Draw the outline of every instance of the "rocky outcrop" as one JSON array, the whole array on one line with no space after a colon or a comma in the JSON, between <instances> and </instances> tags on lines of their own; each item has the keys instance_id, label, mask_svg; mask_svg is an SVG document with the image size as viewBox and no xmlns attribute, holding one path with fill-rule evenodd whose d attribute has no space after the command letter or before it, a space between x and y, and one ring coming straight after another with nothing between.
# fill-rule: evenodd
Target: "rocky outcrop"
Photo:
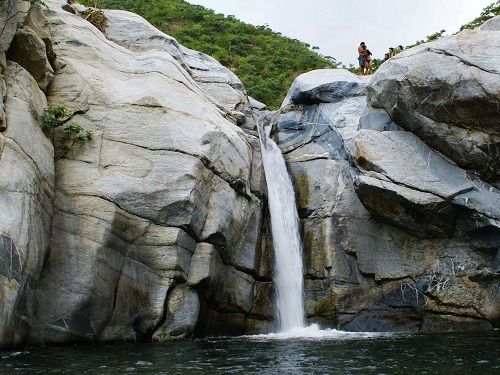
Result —
<instances>
[{"instance_id":1,"label":"rocky outcrop","mask_svg":"<svg viewBox=\"0 0 500 375\"><path fill-rule=\"evenodd\" d=\"M476 175L486 182L499 186L500 176L500 133L498 126L500 99L500 54L498 50L490 47L499 44L500 33L491 26L483 29L467 30L455 35L442 38L433 43L422 45L405 52L384 63L373 79L368 90L368 103L373 107L385 109L392 119L402 127L416 135L434 149L442 153L462 168ZM495 19L489 22L494 25Z\"/></svg>"},{"instance_id":2,"label":"rocky outcrop","mask_svg":"<svg viewBox=\"0 0 500 375\"><path fill-rule=\"evenodd\" d=\"M9 48L18 28L24 21L30 8L30 4L26 1L20 0L5 0L0 5L0 76L0 131L5 130L6 124L5 103L4 105L6 90L5 83L6 53Z\"/></svg>"},{"instance_id":3,"label":"rocky outcrop","mask_svg":"<svg viewBox=\"0 0 500 375\"><path fill-rule=\"evenodd\" d=\"M498 251L500 244L500 192L493 186L463 169L424 142L417 131L410 133L395 113L397 106L410 98L392 86L403 63L412 66L413 53L387 64L372 79L366 89L372 104L379 103L382 109L366 108L365 98L358 93L365 87L360 78L345 72L316 71L300 76L292 87L276 121L276 137L290 167L297 190L306 256L306 306L309 320L349 330L403 331L490 328L499 324L500 308L498 269ZM424 81L413 87L411 79L401 79L400 85L406 85L407 92L426 86ZM340 77L338 82L325 82L324 77ZM428 77L433 77L433 65L426 67ZM450 107L460 106L448 98ZM418 74L406 69L406 74ZM441 65L435 67L441 73Z\"/></svg>"},{"instance_id":4,"label":"rocky outcrop","mask_svg":"<svg viewBox=\"0 0 500 375\"><path fill-rule=\"evenodd\" d=\"M43 5L40 3L35 3L31 8L27 14L26 20L21 27L19 27L11 43L7 56L8 59L16 62L24 68L35 78L41 90L46 91L48 85L52 79L54 72L49 59L53 60L54 58L51 41L50 31L47 18L44 15Z\"/></svg>"},{"instance_id":5,"label":"rocky outcrop","mask_svg":"<svg viewBox=\"0 0 500 375\"><path fill-rule=\"evenodd\" d=\"M332 103L341 101L349 97L365 96L365 89L366 77L354 77L350 72L340 69L323 69L302 74L295 79L282 104L282 107L292 103L297 104L307 104Z\"/></svg>"},{"instance_id":6,"label":"rocky outcrop","mask_svg":"<svg viewBox=\"0 0 500 375\"><path fill-rule=\"evenodd\" d=\"M197 289L182 287L189 278L191 260L199 243L211 243L219 254L224 266L217 277L223 282L203 291L205 299L213 297L219 312L238 310L244 317L249 314L252 303L255 265L260 262L258 244L263 202L252 190L253 157L252 140L233 124L225 119L225 114L191 77L174 42L159 38L156 31L142 19L125 12L107 12L109 40L87 22L53 5L49 18L54 36L55 53L62 68L57 71L49 92L49 103L68 102L79 114L71 120L93 130L96 136L92 146L72 158L58 161L54 221L50 252L37 290L35 316L31 339L58 342L81 340L126 340L161 339L192 334L198 320L209 314L206 304L200 310ZM125 22L143 33L123 34L118 30Z\"/></svg>"},{"instance_id":7,"label":"rocky outcrop","mask_svg":"<svg viewBox=\"0 0 500 375\"><path fill-rule=\"evenodd\" d=\"M2 133L0 173L5 174L26 164L26 172L19 172L19 182L4 177L0 204L6 207L1 218L1 268L3 305L0 344L55 342L135 340L165 340L210 331L227 315L237 320L232 329L242 331L251 323L255 332L268 328L267 321L260 325L252 313L255 281L263 267L261 225L265 207L265 190L257 138L244 133L236 124L238 117L229 101L214 98L196 78L191 67L196 59L207 60L205 75L221 76L229 71L213 60L186 50L173 39L159 32L140 17L121 11L107 11L108 25L106 36L72 10L61 0L47 1L46 19L28 16L10 43L8 68L4 77L7 81L7 131ZM53 151L50 142L39 128L47 100L51 104L65 103L74 114L70 121L93 131L95 138L90 144L57 161L54 174ZM240 82L239 92L253 114L253 109ZM47 89L47 99L40 89Z\"/></svg>"},{"instance_id":8,"label":"rocky outcrop","mask_svg":"<svg viewBox=\"0 0 500 375\"><path fill-rule=\"evenodd\" d=\"M47 104L45 96L40 90L34 78L21 66L14 62L6 60L6 54L18 34L18 30L27 17L30 6L28 1L8 0L0 3L0 347L21 344L29 333L29 323L25 320L28 314L29 304L34 292L34 285L39 278L45 256L48 249L51 229L52 203L54 188L53 148L40 129L39 123Z\"/></svg>"},{"instance_id":9,"label":"rocky outcrop","mask_svg":"<svg viewBox=\"0 0 500 375\"><path fill-rule=\"evenodd\" d=\"M0 299L0 347L22 343L29 331L30 302L35 292L35 286L40 277L45 256L48 250L51 231L52 203L54 192L54 175L53 148L50 142L42 132L39 123L47 104L46 99L33 77L19 65L9 61L4 72L4 78L6 82L5 108L7 129L0 134Z\"/></svg>"}]
</instances>

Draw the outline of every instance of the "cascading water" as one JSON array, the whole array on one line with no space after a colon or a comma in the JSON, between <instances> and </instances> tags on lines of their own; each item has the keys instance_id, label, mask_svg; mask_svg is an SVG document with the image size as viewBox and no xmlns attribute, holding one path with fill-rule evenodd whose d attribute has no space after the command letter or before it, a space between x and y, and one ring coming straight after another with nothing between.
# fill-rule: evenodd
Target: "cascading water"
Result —
<instances>
[{"instance_id":1,"label":"cascading water","mask_svg":"<svg viewBox=\"0 0 500 375\"><path fill-rule=\"evenodd\" d=\"M275 313L279 332L285 332L305 326L303 288L303 266L301 241L299 233L299 223L295 199L295 192L280 149L274 141L270 138L271 126L265 127L260 124L258 128L261 145L261 150L268 190L273 240L275 255Z\"/></svg>"},{"instance_id":2,"label":"cascading water","mask_svg":"<svg viewBox=\"0 0 500 375\"><path fill-rule=\"evenodd\" d=\"M281 151L277 145L270 137L272 126L265 127L260 123L258 128L261 147L261 151L266 178L275 257L275 310L278 332L264 335L256 335L260 339L264 338L269 339L308 338L329 339L367 338L388 335L379 333L365 332L346 332L333 329L321 329L316 323L306 327L303 290L304 289L303 276L302 247L299 231L299 223L295 199L295 192Z\"/></svg>"}]
</instances>

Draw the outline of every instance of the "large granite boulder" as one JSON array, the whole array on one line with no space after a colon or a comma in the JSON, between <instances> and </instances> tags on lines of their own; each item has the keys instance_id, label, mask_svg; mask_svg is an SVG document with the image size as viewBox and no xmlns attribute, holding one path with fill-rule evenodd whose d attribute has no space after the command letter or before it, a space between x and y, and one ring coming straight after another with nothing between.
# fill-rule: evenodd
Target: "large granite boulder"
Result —
<instances>
[{"instance_id":1,"label":"large granite boulder","mask_svg":"<svg viewBox=\"0 0 500 375\"><path fill-rule=\"evenodd\" d=\"M322 69L304 73L295 79L282 104L283 107L289 104L306 104L329 103L338 102L348 97L365 96L366 77L362 76L353 76L349 71L342 69Z\"/></svg>"},{"instance_id":2,"label":"large granite boulder","mask_svg":"<svg viewBox=\"0 0 500 375\"><path fill-rule=\"evenodd\" d=\"M397 224L411 230L421 231L427 227L432 231L438 230L438 235L447 237L466 233L470 234L487 226L492 230L496 227L500 231L500 222L496 222L500 217L500 191L493 187L477 179L472 178L463 170L450 163L431 149L412 133L400 131L392 132L381 132L362 129L356 136L354 149L352 154L355 164L366 174L356 181L360 188L358 192L365 205L385 219L396 218ZM405 208L405 202L416 205L417 210L413 219L398 212L389 212L400 204ZM392 195L384 198L384 192ZM370 202L364 201L365 196ZM414 210L408 210L409 214Z\"/></svg>"},{"instance_id":3,"label":"large granite boulder","mask_svg":"<svg viewBox=\"0 0 500 375\"><path fill-rule=\"evenodd\" d=\"M297 191L298 208L303 228L303 236L306 254L305 283L306 307L309 320L349 330L404 331L489 328L498 325L500 306L498 275L499 221L500 195L494 187L471 175L431 148L414 134L409 132L383 109L366 107L365 96L353 95L352 88L359 84L359 78L342 72L338 74L339 82L321 83L314 77L336 76L326 72L311 72L298 78L287 97L310 97L303 104L286 102L276 120L276 137L291 171ZM310 87L321 87L320 95L312 96Z\"/></svg>"},{"instance_id":4,"label":"large granite boulder","mask_svg":"<svg viewBox=\"0 0 500 375\"><path fill-rule=\"evenodd\" d=\"M53 76L54 71L48 59L46 47L44 42L29 26L24 26L18 30L12 42L11 47L7 56L9 60L15 61L29 71L32 76L36 79L40 88L45 91Z\"/></svg>"},{"instance_id":5,"label":"large granite boulder","mask_svg":"<svg viewBox=\"0 0 500 375\"><path fill-rule=\"evenodd\" d=\"M4 0L0 5L0 23L2 27L0 35L0 53L2 56L0 59L2 68L5 68L5 57L4 53L8 50L19 26L22 25L30 9L30 2L25 0Z\"/></svg>"},{"instance_id":6,"label":"large granite boulder","mask_svg":"<svg viewBox=\"0 0 500 375\"><path fill-rule=\"evenodd\" d=\"M200 308L199 298L197 293L194 289L187 287L184 283L174 289L168 297L168 302L165 322L162 325L154 334L153 339L161 341L173 338L183 338L192 333L195 329L198 319Z\"/></svg>"},{"instance_id":7,"label":"large granite boulder","mask_svg":"<svg viewBox=\"0 0 500 375\"><path fill-rule=\"evenodd\" d=\"M485 27L472 30L465 30L455 35L444 37L435 42L422 45L404 52L383 64L368 86L368 101L371 106L384 109L396 123L405 129L412 132L433 148L453 160L458 166L475 174L491 184L498 184L500 180L500 131L498 125L500 114L500 50L491 47L500 45L500 32L496 27ZM487 24L494 25L498 20L492 20Z\"/></svg>"},{"instance_id":8,"label":"large granite boulder","mask_svg":"<svg viewBox=\"0 0 500 375\"><path fill-rule=\"evenodd\" d=\"M479 27L480 30L500 31L500 16L497 16L490 19L480 26Z\"/></svg>"}]
</instances>

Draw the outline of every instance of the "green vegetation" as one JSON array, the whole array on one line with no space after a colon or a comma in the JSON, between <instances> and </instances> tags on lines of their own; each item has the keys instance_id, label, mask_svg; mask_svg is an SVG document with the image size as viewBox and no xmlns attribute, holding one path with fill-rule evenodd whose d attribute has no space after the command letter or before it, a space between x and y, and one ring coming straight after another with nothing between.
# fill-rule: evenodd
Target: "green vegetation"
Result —
<instances>
[{"instance_id":1,"label":"green vegetation","mask_svg":"<svg viewBox=\"0 0 500 375\"><path fill-rule=\"evenodd\" d=\"M460 31L467 29L473 29L479 26L488 20L500 14L500 0L497 1L484 8L479 17L476 18L470 22L460 27ZM435 41L439 39L443 36L446 31L443 29L426 37L426 39L417 41L414 44L406 46L405 49L411 48L417 46L421 44ZM374 61L374 73L379 66L375 67L375 58Z\"/></svg>"},{"instance_id":2,"label":"green vegetation","mask_svg":"<svg viewBox=\"0 0 500 375\"><path fill-rule=\"evenodd\" d=\"M42 125L42 129L50 133L51 139L55 149L54 154L55 161L64 158L78 146L82 146L93 140L94 135L91 131L85 130L82 126L66 122L75 114L68 110L64 103L56 106L51 106L46 109ZM62 137L56 137L56 131L58 128L62 128Z\"/></svg>"},{"instance_id":3,"label":"green vegetation","mask_svg":"<svg viewBox=\"0 0 500 375\"><path fill-rule=\"evenodd\" d=\"M425 40L421 40L417 41L413 44L408 46L406 46L406 49L414 47L424 43L431 42L437 40L442 37L442 35L447 31L443 29L443 30L440 31L435 33L428 36L427 36Z\"/></svg>"},{"instance_id":4,"label":"green vegetation","mask_svg":"<svg viewBox=\"0 0 500 375\"><path fill-rule=\"evenodd\" d=\"M105 33L107 28L107 19L104 14L104 13L101 9L93 8L88 8L87 10L81 13L79 13L80 16L92 24L99 30L103 33Z\"/></svg>"},{"instance_id":5,"label":"green vegetation","mask_svg":"<svg viewBox=\"0 0 500 375\"><path fill-rule=\"evenodd\" d=\"M278 108L294 78L304 72L315 69L338 66L337 62L332 56L323 56L317 53L318 47L311 46L298 40L289 38L271 30L268 25L254 26L240 21L232 15L224 16L202 6L191 4L183 0L80 0L84 5L96 7L127 10L139 14L165 33L174 37L182 44L192 49L204 52L212 56L234 72L241 79L250 95L263 102L271 108ZM497 0L482 11L481 15L461 28L460 30L474 28L491 18L500 14L500 0ZM405 48L410 48L420 44L437 40L444 34L446 30L441 30ZM381 59L373 58L373 71L375 72L382 63ZM355 74L358 70L357 65L342 66Z\"/></svg>"},{"instance_id":6,"label":"green vegetation","mask_svg":"<svg viewBox=\"0 0 500 375\"><path fill-rule=\"evenodd\" d=\"M333 57L319 55L314 47L295 39L291 39L271 30L267 25L255 26L240 21L231 15L225 16L203 7L179 0L83 0L81 2L89 6L97 5L102 8L123 9L139 14L165 33L174 37L182 44L189 48L209 54L233 71L242 81L251 96L273 108L278 108L286 94L294 78L304 72L316 69L337 66Z\"/></svg>"},{"instance_id":7,"label":"green vegetation","mask_svg":"<svg viewBox=\"0 0 500 375\"><path fill-rule=\"evenodd\" d=\"M500 15L500 0L499 0L484 8L479 17L476 18L470 22L464 25L460 28L460 30L469 29L473 29L479 26L483 23L492 18L498 15Z\"/></svg>"},{"instance_id":8,"label":"green vegetation","mask_svg":"<svg viewBox=\"0 0 500 375\"><path fill-rule=\"evenodd\" d=\"M473 29L479 26L488 20L500 14L500 0L497 1L484 8L479 17L476 18L470 22L460 27L460 31L467 29ZM442 37L446 30L442 30L426 37L426 39L418 41L411 45L405 48L410 48L424 43L431 42L437 40Z\"/></svg>"}]
</instances>

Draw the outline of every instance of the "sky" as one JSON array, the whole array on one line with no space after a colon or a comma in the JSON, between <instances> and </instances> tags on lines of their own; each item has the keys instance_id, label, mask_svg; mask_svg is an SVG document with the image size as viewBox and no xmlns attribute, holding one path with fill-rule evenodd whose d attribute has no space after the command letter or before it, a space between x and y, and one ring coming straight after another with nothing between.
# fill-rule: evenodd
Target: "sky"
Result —
<instances>
[{"instance_id":1,"label":"sky","mask_svg":"<svg viewBox=\"0 0 500 375\"><path fill-rule=\"evenodd\" d=\"M458 31L460 26L470 21L479 15L483 8L495 0L316 0L187 0L192 3L201 5L227 15L234 15L242 21L256 25L268 24L270 28L287 36L298 39L311 45L320 47L319 53L329 55L346 64L357 63L357 46L364 40L375 58L382 58L390 46L409 45L443 29L450 33Z\"/></svg>"}]
</instances>

